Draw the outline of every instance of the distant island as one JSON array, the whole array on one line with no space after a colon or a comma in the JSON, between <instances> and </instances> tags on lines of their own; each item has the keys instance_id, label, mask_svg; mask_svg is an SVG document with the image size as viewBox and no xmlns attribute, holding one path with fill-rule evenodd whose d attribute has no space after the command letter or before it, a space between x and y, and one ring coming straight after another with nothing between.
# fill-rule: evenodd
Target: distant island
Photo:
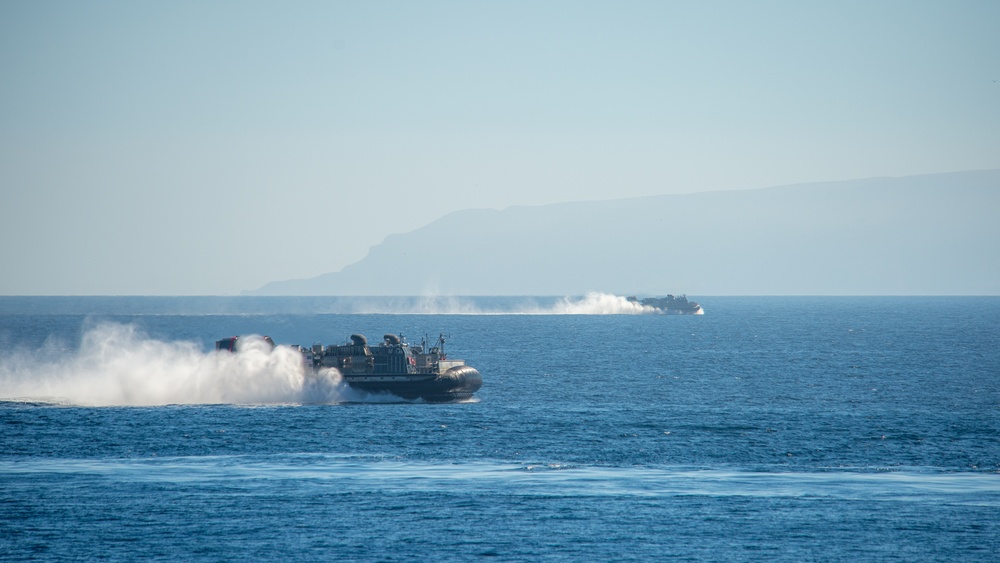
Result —
<instances>
[{"instance_id":1,"label":"distant island","mask_svg":"<svg viewBox=\"0 0 1000 563\"><path fill-rule=\"evenodd\" d=\"M1000 169L906 177L889 177L765 188L509 208L503 210L473 209L452 213L411 232L389 236L358 263L314 278L271 282L245 295L581 295L594 290L620 294L659 295L678 291L706 295L1000 295Z\"/></svg>"}]
</instances>

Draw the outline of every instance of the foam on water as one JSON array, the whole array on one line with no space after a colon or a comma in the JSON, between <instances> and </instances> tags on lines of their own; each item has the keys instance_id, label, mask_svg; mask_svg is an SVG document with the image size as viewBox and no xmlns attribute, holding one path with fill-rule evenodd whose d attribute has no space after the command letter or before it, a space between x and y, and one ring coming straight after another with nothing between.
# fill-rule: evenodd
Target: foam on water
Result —
<instances>
[{"instance_id":1,"label":"foam on water","mask_svg":"<svg viewBox=\"0 0 1000 563\"><path fill-rule=\"evenodd\" d=\"M868 469L794 472L753 471L680 467L616 467L547 463L493 462L434 463L341 454L289 454L277 456L216 456L137 459L41 459L11 462L0 461L0 474L61 474L98 475L112 480L165 482L254 481L307 480L348 485L355 491L434 491L444 489L457 492L492 494L499 486L506 494L531 495L655 497L695 496L721 497L814 498L845 500L877 500L901 502L948 502L952 504L1000 507L1000 474L909 470L880 471Z\"/></svg>"},{"instance_id":2,"label":"foam on water","mask_svg":"<svg viewBox=\"0 0 1000 563\"><path fill-rule=\"evenodd\" d=\"M114 323L102 323L86 331L77 350L65 350L53 345L32 351L21 350L0 358L0 400L36 401L94 406L143 406L177 404L257 404L334 402L362 400L362 395L348 388L335 368L314 373L306 370L300 353L288 347L278 346L273 350L259 337L242 338L243 345L239 352L204 352L195 343L183 341L163 341L148 337L134 326Z\"/></svg>"}]
</instances>

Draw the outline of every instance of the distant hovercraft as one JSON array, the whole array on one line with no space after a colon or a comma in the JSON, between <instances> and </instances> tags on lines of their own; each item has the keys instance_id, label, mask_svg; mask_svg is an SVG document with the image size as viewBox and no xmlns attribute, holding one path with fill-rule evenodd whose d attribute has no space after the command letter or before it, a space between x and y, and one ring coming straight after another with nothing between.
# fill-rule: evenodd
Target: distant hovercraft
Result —
<instances>
[{"instance_id":1,"label":"distant hovercraft","mask_svg":"<svg viewBox=\"0 0 1000 563\"><path fill-rule=\"evenodd\" d=\"M676 314L699 315L704 313L702 307L696 302L687 300L686 295L676 296L668 294L666 297L649 297L640 299L634 296L628 296L627 301L650 307L652 307L662 313L669 314Z\"/></svg>"}]
</instances>

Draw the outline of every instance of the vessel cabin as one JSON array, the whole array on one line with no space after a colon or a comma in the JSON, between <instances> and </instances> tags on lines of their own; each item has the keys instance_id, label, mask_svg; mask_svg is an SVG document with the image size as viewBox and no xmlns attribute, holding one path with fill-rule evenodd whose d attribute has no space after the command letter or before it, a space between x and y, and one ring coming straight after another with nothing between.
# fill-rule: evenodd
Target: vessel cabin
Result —
<instances>
[{"instance_id":1,"label":"vessel cabin","mask_svg":"<svg viewBox=\"0 0 1000 563\"><path fill-rule=\"evenodd\" d=\"M335 367L345 375L378 374L435 374L454 366L463 364L462 360L448 361L443 351L443 337L439 337L439 345L425 352L425 345L410 346L401 335L386 334L377 346L370 346L363 335L354 334L349 343L327 346L314 346L313 355L313 364L319 367Z\"/></svg>"}]
</instances>

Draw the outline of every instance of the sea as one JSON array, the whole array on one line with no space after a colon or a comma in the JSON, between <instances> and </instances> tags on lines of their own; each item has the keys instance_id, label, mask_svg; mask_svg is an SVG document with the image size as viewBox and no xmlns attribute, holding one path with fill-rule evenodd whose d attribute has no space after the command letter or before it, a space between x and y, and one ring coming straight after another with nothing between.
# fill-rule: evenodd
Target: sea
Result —
<instances>
[{"instance_id":1,"label":"sea","mask_svg":"<svg viewBox=\"0 0 1000 563\"><path fill-rule=\"evenodd\" d=\"M689 297L704 306L703 315L666 315L643 309L617 295L598 293L567 297L346 298L330 297L0 297L0 561L164 560L203 561L1000 561L1000 297ZM437 404L362 393L345 386L337 373L307 374L290 345L342 344L356 333L378 343L385 334L401 334L411 345L446 338L446 354L479 369L485 383L470 401ZM213 350L216 339L268 335L279 345L273 352L256 346L235 354Z\"/></svg>"}]
</instances>

